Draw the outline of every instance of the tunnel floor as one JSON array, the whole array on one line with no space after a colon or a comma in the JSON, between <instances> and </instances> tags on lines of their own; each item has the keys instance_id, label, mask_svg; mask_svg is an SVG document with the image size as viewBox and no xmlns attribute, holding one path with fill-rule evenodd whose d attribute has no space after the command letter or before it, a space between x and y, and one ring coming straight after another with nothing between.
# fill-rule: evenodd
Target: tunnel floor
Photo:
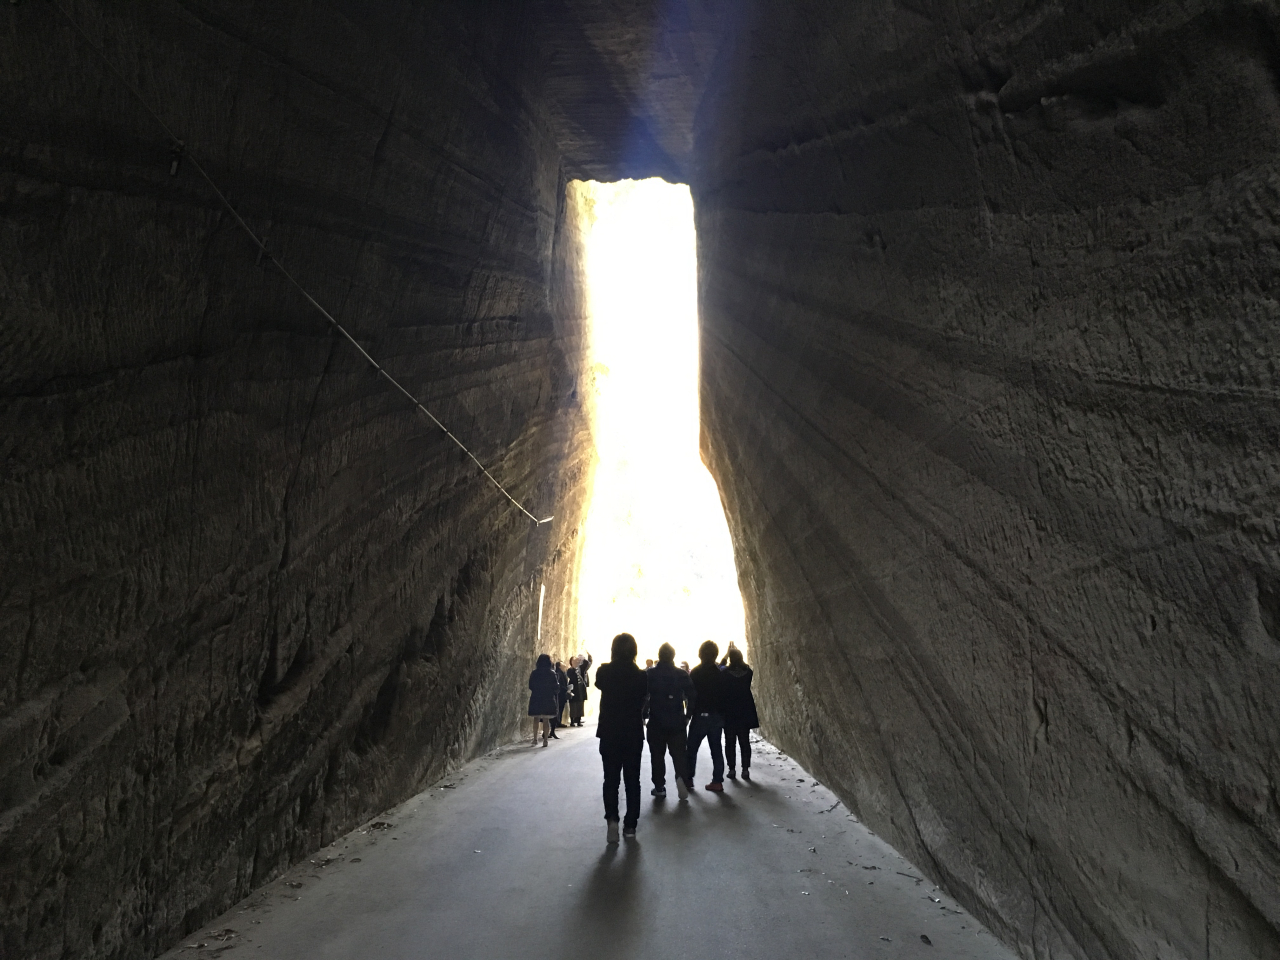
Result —
<instances>
[{"instance_id":1,"label":"tunnel floor","mask_svg":"<svg viewBox=\"0 0 1280 960\"><path fill-rule=\"evenodd\" d=\"M642 766L643 811L636 840L607 847L600 798L600 768L593 728L560 730L561 740L547 748L511 745L476 761L323 850L259 891L165 956L185 959L235 949L234 955L286 960L387 960L533 958L564 960L615 958L939 957L948 960L1013 960L1014 955L880 839L851 817L830 791L765 741L756 744L752 784L728 781L721 797L700 789L686 802L651 799L647 751ZM699 785L708 778L710 759L705 745L699 761Z\"/></svg>"}]
</instances>

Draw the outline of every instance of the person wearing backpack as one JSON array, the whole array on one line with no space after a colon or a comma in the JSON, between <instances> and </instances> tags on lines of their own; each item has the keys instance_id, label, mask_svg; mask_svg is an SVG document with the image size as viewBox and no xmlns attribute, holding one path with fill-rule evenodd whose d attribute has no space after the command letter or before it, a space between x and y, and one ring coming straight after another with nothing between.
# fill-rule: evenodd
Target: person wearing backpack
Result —
<instances>
[{"instance_id":1,"label":"person wearing backpack","mask_svg":"<svg viewBox=\"0 0 1280 960\"><path fill-rule=\"evenodd\" d=\"M686 724L693 710L696 695L690 675L674 665L675 649L668 643L663 643L658 652L658 663L646 671L649 695L647 738L651 760L653 786L652 795L660 800L666 796L666 771L665 754L670 751L679 799L686 800L688 796L688 784Z\"/></svg>"}]
</instances>

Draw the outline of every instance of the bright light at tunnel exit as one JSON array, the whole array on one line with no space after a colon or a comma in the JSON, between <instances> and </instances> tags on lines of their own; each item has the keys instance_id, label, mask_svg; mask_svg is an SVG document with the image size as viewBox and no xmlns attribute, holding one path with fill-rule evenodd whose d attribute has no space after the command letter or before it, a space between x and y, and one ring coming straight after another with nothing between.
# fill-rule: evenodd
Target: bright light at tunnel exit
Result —
<instances>
[{"instance_id":1,"label":"bright light at tunnel exit","mask_svg":"<svg viewBox=\"0 0 1280 960\"><path fill-rule=\"evenodd\" d=\"M744 647L744 614L727 523L716 484L699 457L697 275L693 205L688 187L653 179L606 184L574 182L585 240L592 365L592 427L599 458L585 530L579 586L578 626L581 645L600 662L608 660L611 637L624 630L637 638L641 666L666 641L676 648L676 662L697 663L696 649L704 640L713 639L724 653L730 640Z\"/></svg>"}]
</instances>

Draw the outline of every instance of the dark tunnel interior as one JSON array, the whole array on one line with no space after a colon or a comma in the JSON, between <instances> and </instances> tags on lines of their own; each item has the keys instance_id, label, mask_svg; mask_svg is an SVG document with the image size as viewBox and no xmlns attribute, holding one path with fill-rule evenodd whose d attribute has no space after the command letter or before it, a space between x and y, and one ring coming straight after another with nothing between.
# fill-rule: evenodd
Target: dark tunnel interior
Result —
<instances>
[{"instance_id":1,"label":"dark tunnel interior","mask_svg":"<svg viewBox=\"0 0 1280 960\"><path fill-rule=\"evenodd\" d=\"M659 177L691 186L697 225L702 457L718 483L733 541L766 734L832 788L860 817L1027 960L1280 959L1280 13L1272 3L1006 0L434 0L183 1L15 0L0 15L0 958L151 958L311 852L515 733L544 585L543 630L572 653L582 529L594 462L587 415L582 236L564 201L569 180ZM276 265L306 288L544 524L534 524L319 314Z\"/></svg>"}]
</instances>

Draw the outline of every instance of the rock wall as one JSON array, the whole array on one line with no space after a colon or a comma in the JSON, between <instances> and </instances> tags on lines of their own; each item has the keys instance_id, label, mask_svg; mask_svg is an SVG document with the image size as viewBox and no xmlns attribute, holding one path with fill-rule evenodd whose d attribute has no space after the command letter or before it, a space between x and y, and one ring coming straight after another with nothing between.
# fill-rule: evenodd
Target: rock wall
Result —
<instances>
[{"instance_id":1,"label":"rock wall","mask_svg":"<svg viewBox=\"0 0 1280 960\"><path fill-rule=\"evenodd\" d=\"M957 4L796 1L745 6L700 109L694 180L702 293L704 454L721 486L736 544L766 732L839 791L849 806L1030 959L1280 958L1280 561L1275 507L1280 500L1279 118L1277 20L1272 6L1222 3Z\"/></svg>"},{"instance_id":2,"label":"rock wall","mask_svg":"<svg viewBox=\"0 0 1280 960\"><path fill-rule=\"evenodd\" d=\"M704 455L720 482L735 539L767 732L839 791L849 805L1029 958L1280 958L1280 562L1275 514L1280 474L1276 299L1280 36L1272 7L1228 2L939 5L805 0L568 0L162 5L76 1L67 8L124 75L109 76L52 4L7 4L0 25L0 852L0 956L144 957L216 913L286 864L516 729L542 584L545 646L570 653L581 512L592 465L582 403L581 261L562 190L566 176L670 176L694 186L702 282ZM135 84L183 136L284 263L551 525L532 527L452 446L384 386L251 246L158 130L122 86Z\"/></svg>"},{"instance_id":3,"label":"rock wall","mask_svg":"<svg viewBox=\"0 0 1280 960\"><path fill-rule=\"evenodd\" d=\"M717 59L726 27L735 22L740 3L735 0L537 0L537 44L546 71L543 89L554 132L568 172L577 179L608 181L662 177L674 182L688 182L694 165L694 130L706 80Z\"/></svg>"},{"instance_id":4,"label":"rock wall","mask_svg":"<svg viewBox=\"0 0 1280 960\"><path fill-rule=\"evenodd\" d=\"M150 957L297 859L513 732L523 714L541 584L547 644L569 646L578 525L592 460L577 388L584 358L578 238L562 207L562 176L525 4L346 2L67 5L124 77L111 76L52 3L5 5L0 26L0 556L0 958ZM171 177L170 143L123 85L135 84L268 241L268 249L534 511L557 519L536 529L427 421L393 392L255 250L185 159Z\"/></svg>"}]
</instances>

